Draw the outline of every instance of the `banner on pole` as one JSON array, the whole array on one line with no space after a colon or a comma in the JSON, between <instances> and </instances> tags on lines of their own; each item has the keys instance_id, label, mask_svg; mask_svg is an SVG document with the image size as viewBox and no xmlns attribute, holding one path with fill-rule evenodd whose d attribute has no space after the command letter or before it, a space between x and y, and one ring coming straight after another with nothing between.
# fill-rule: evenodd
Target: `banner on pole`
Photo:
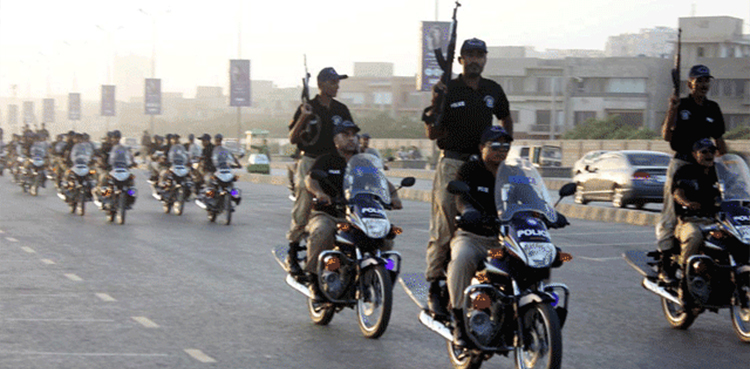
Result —
<instances>
[{"instance_id":1,"label":"banner on pole","mask_svg":"<svg viewBox=\"0 0 750 369\"><path fill-rule=\"evenodd\" d=\"M421 37L420 60L421 67L417 76L416 86L419 91L430 91L435 84L439 81L443 72L439 65L435 56L434 50L440 48L445 56L447 49L447 45L449 41L451 22L445 22L423 21L420 32Z\"/></svg>"},{"instance_id":2,"label":"banner on pole","mask_svg":"<svg viewBox=\"0 0 750 369\"><path fill-rule=\"evenodd\" d=\"M115 85L102 85L101 108L101 116L115 116Z\"/></svg>"},{"instance_id":3,"label":"banner on pole","mask_svg":"<svg viewBox=\"0 0 750 369\"><path fill-rule=\"evenodd\" d=\"M43 99L43 122L48 123L54 123L55 119L55 100L51 98L47 99Z\"/></svg>"},{"instance_id":4,"label":"banner on pole","mask_svg":"<svg viewBox=\"0 0 750 369\"><path fill-rule=\"evenodd\" d=\"M251 106L250 68L250 60L244 59L239 60L230 60L230 106Z\"/></svg>"},{"instance_id":5,"label":"banner on pole","mask_svg":"<svg viewBox=\"0 0 750 369\"><path fill-rule=\"evenodd\" d=\"M145 81L145 87L144 102L145 114L150 115L157 115L161 114L161 84L160 79L147 78Z\"/></svg>"},{"instance_id":6,"label":"banner on pole","mask_svg":"<svg viewBox=\"0 0 750 369\"><path fill-rule=\"evenodd\" d=\"M81 119L81 100L80 93L69 93L68 100L68 119L73 121Z\"/></svg>"},{"instance_id":7,"label":"banner on pole","mask_svg":"<svg viewBox=\"0 0 750 369\"><path fill-rule=\"evenodd\" d=\"M23 104L23 123L31 125L36 123L36 121L34 109L34 102L32 101L24 101Z\"/></svg>"},{"instance_id":8,"label":"banner on pole","mask_svg":"<svg viewBox=\"0 0 750 369\"><path fill-rule=\"evenodd\" d=\"M10 104L8 105L7 118L8 124L11 126L16 126L18 123L18 107L19 106Z\"/></svg>"}]
</instances>

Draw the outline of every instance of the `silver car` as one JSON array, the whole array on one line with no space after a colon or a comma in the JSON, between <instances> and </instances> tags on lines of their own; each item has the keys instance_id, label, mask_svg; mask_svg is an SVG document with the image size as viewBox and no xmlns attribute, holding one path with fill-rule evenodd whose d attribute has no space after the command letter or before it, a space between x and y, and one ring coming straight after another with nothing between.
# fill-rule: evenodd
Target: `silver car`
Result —
<instances>
[{"instance_id":1,"label":"silver car","mask_svg":"<svg viewBox=\"0 0 750 369\"><path fill-rule=\"evenodd\" d=\"M575 175L573 179L577 186L575 202L581 204L586 204L591 201L611 201L613 206L621 209L630 203L640 209L647 203L659 203L663 201L663 188L666 178L666 174L671 156L662 152L625 150L623 151L613 151L601 155L585 167L582 172Z\"/></svg>"}]
</instances>

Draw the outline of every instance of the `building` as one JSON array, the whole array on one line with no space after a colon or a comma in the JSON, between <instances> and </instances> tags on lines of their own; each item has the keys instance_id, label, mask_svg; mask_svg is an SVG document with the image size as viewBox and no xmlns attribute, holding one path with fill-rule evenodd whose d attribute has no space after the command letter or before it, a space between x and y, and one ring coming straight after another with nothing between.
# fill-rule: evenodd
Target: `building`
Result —
<instances>
[{"instance_id":1,"label":"building","mask_svg":"<svg viewBox=\"0 0 750 369\"><path fill-rule=\"evenodd\" d=\"M650 29L643 29L638 33L631 34L631 33L614 36L609 37L605 47L605 56L610 57L641 57L664 58L671 58L674 52L674 48L677 38L677 30L667 27L658 27Z\"/></svg>"}]
</instances>

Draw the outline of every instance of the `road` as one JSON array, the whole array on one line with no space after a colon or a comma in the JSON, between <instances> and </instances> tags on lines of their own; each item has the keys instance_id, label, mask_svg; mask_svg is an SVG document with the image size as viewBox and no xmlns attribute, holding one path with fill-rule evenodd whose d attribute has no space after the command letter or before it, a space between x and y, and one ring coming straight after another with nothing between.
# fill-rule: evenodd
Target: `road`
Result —
<instances>
[{"instance_id":1,"label":"road","mask_svg":"<svg viewBox=\"0 0 750 369\"><path fill-rule=\"evenodd\" d=\"M329 327L314 326L308 318L304 297L283 283L284 273L272 259L270 248L284 243L290 208L286 187L240 183L244 197L230 226L208 223L204 212L191 203L182 217L162 214L160 204L150 197L143 173L138 171L139 197L124 226L105 224L104 214L91 206L84 217L68 214L66 205L55 196L53 189L43 189L38 197L31 197L4 178L0 180L0 280L0 368L450 368L443 340L416 321L418 309L399 286L395 287L393 316L387 332L377 341L361 337L354 312L348 309L336 315ZM663 318L658 298L639 286L639 277L619 256L627 249L649 249L653 243L653 228L573 220L569 228L552 231L553 240L576 258L554 273L554 280L568 284L572 292L571 311L565 327L563 368L738 368L750 361L750 348L735 338L727 310L702 315L688 331L671 330ZM406 229L395 245L404 257L403 272L418 272L424 270L424 250L428 237L429 203L405 201L405 210L390 213L392 222ZM482 368L512 368L507 358L494 358Z\"/></svg>"}]
</instances>

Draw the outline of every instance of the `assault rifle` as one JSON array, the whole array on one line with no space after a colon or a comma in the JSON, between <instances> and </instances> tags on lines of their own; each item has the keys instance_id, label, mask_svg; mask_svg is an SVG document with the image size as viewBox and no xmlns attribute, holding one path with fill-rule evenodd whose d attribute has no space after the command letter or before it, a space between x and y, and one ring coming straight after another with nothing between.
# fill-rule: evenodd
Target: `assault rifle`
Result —
<instances>
[{"instance_id":1,"label":"assault rifle","mask_svg":"<svg viewBox=\"0 0 750 369\"><path fill-rule=\"evenodd\" d=\"M316 144L320 136L321 131L317 125L320 117L314 116L306 120L304 131L301 136L302 141L304 145L309 146ZM310 98L309 85L310 74L308 70L306 59L306 53L304 56L304 62L305 74L302 80L303 86L301 96L302 108L309 105Z\"/></svg>"},{"instance_id":2,"label":"assault rifle","mask_svg":"<svg viewBox=\"0 0 750 369\"><path fill-rule=\"evenodd\" d=\"M306 60L306 53L304 56L303 54L304 60L305 75L302 80L303 87L302 91L301 96L302 103L303 105L308 103L310 98L309 95L309 80L311 75L308 71Z\"/></svg>"},{"instance_id":3,"label":"assault rifle","mask_svg":"<svg viewBox=\"0 0 750 369\"><path fill-rule=\"evenodd\" d=\"M443 71L440 81L446 86L446 90L437 89L437 95L436 105L439 109L433 112L435 115L435 119L433 123L433 127L439 127L442 121L446 108L445 106L446 102L447 86L452 77L452 69L455 53L457 33L457 9L462 5L456 0L453 12L451 28L451 33L447 49L447 56L443 58L442 49L438 48L434 50L435 56L440 67Z\"/></svg>"},{"instance_id":4,"label":"assault rifle","mask_svg":"<svg viewBox=\"0 0 750 369\"><path fill-rule=\"evenodd\" d=\"M681 29L678 29L678 37L675 58L674 67L672 70L673 94L678 97L680 96L680 90L681 84L680 77L681 41Z\"/></svg>"}]
</instances>

